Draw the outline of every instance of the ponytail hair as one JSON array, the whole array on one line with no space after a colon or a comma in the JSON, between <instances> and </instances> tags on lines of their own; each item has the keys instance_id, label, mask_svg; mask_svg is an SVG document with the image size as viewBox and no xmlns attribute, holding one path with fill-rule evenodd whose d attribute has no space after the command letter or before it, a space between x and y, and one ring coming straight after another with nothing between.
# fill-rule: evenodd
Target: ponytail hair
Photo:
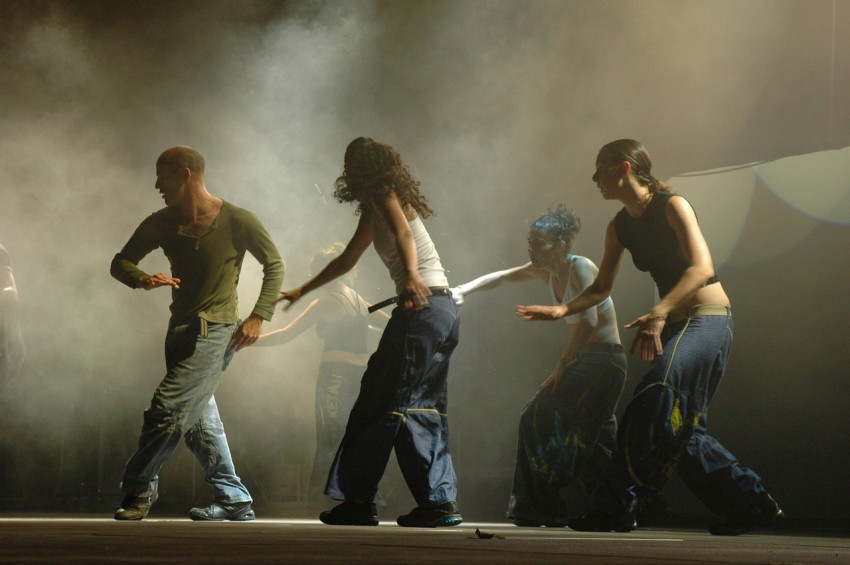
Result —
<instances>
[{"instance_id":1,"label":"ponytail hair","mask_svg":"<svg viewBox=\"0 0 850 565\"><path fill-rule=\"evenodd\" d=\"M630 163L632 172L641 185L648 187L651 193L660 192L671 192L670 186L658 179L651 174L652 162L648 152L642 143L632 139L620 139L606 144L599 150L599 155L612 163L626 161Z\"/></svg>"}]
</instances>

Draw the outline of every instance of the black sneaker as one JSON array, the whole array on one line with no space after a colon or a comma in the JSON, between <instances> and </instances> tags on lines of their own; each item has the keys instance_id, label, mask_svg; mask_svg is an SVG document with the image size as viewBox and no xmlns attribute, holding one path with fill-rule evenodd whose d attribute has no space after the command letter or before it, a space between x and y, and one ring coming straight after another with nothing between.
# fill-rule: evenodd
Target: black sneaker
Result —
<instances>
[{"instance_id":1,"label":"black sneaker","mask_svg":"<svg viewBox=\"0 0 850 565\"><path fill-rule=\"evenodd\" d=\"M552 528L562 528L567 526L566 521L558 520L552 520L545 522L541 522L533 520L521 519L510 520L516 527L537 528L543 527Z\"/></svg>"},{"instance_id":2,"label":"black sneaker","mask_svg":"<svg viewBox=\"0 0 850 565\"><path fill-rule=\"evenodd\" d=\"M457 526L464 521L458 510L455 502L447 502L440 505L431 507L416 507L408 514L398 517L397 524L403 527L416 527L429 528Z\"/></svg>"},{"instance_id":3,"label":"black sneaker","mask_svg":"<svg viewBox=\"0 0 850 565\"><path fill-rule=\"evenodd\" d=\"M656 525L670 521L673 517L665 498L660 492L638 497L637 503L633 511L636 522L641 527Z\"/></svg>"},{"instance_id":4,"label":"black sneaker","mask_svg":"<svg viewBox=\"0 0 850 565\"><path fill-rule=\"evenodd\" d=\"M323 523L331 525L377 526L378 522L376 507L374 503L366 502L361 503L347 500L328 511L321 512L319 518Z\"/></svg>"},{"instance_id":5,"label":"black sneaker","mask_svg":"<svg viewBox=\"0 0 850 565\"><path fill-rule=\"evenodd\" d=\"M633 514L625 511L618 514L607 514L595 509L591 509L585 516L567 521L569 528L576 531L591 532L619 532L621 533L633 531L638 526Z\"/></svg>"},{"instance_id":6,"label":"black sneaker","mask_svg":"<svg viewBox=\"0 0 850 565\"><path fill-rule=\"evenodd\" d=\"M712 535L735 536L750 532L757 526L775 519L783 518L784 513L770 494L762 491L755 496L752 504L744 510L729 515L721 522L712 525L709 530Z\"/></svg>"},{"instance_id":7,"label":"black sneaker","mask_svg":"<svg viewBox=\"0 0 850 565\"><path fill-rule=\"evenodd\" d=\"M151 506L158 500L158 489L155 489L151 495L146 497L140 497L129 495L126 496L119 507L114 514L114 520L127 520L138 521L144 519L149 513Z\"/></svg>"}]
</instances>

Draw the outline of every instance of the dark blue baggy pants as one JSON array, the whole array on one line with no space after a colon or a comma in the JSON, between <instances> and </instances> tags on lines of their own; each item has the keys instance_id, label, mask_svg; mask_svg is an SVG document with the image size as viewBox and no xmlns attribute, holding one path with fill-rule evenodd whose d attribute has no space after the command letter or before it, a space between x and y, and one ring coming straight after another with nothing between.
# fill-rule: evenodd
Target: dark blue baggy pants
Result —
<instances>
[{"instance_id":1,"label":"dark blue baggy pants","mask_svg":"<svg viewBox=\"0 0 850 565\"><path fill-rule=\"evenodd\" d=\"M360 392L349 417L347 427L330 472L325 493L338 500L373 500L393 448L408 487L419 506L431 506L457 500L456 477L448 447L447 400L447 380L450 357L459 340L459 321L457 307L450 296L431 296L424 308L405 310L400 307L395 308L376 351L371 357L362 379Z\"/></svg>"},{"instance_id":2,"label":"dark blue baggy pants","mask_svg":"<svg viewBox=\"0 0 850 565\"><path fill-rule=\"evenodd\" d=\"M731 347L733 335L731 308L724 315L699 315L677 322L668 323L662 332L663 354L655 359L637 387L633 398L625 411L618 438L618 448L606 473L606 486L596 490L595 502L606 506L611 510L634 509L640 497L660 490L675 471L685 483L712 511L724 516L747 507L756 493L765 491L761 479L754 471L739 465L737 459L707 432L707 408L723 377Z\"/></svg>"},{"instance_id":3,"label":"dark blue baggy pants","mask_svg":"<svg viewBox=\"0 0 850 565\"><path fill-rule=\"evenodd\" d=\"M596 343L583 348L576 360L567 367L554 393L547 389L539 391L523 410L520 420L515 474L507 515L512 522L527 524L566 524L568 512L559 491L578 478L590 492L597 486L611 458L616 436L616 420L614 413L625 382L627 362L623 348L620 344Z\"/></svg>"}]
</instances>

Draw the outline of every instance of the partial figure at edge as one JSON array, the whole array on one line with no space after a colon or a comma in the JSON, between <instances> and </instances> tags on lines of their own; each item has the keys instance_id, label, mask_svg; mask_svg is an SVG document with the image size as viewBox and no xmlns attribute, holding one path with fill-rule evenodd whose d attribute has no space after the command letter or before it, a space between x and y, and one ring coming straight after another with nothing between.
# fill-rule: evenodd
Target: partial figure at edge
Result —
<instances>
[{"instance_id":1,"label":"partial figure at edge","mask_svg":"<svg viewBox=\"0 0 850 565\"><path fill-rule=\"evenodd\" d=\"M19 298L18 290L12 267L11 257L5 247L0 243L0 390L18 374L24 362L26 354L26 349L21 330L17 309Z\"/></svg>"}]
</instances>

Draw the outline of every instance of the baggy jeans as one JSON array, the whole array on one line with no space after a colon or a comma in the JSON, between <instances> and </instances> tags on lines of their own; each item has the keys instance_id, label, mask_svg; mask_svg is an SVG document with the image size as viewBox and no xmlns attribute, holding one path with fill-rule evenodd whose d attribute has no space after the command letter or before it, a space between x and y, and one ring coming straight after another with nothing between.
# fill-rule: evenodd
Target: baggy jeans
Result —
<instances>
[{"instance_id":1,"label":"baggy jeans","mask_svg":"<svg viewBox=\"0 0 850 565\"><path fill-rule=\"evenodd\" d=\"M675 471L703 503L717 514L728 515L748 507L756 494L765 490L760 477L750 469L740 466L736 458L707 432L707 408L723 377L731 347L733 335L731 308L727 307L725 315L693 315L682 321L668 323L662 332L663 354L656 357L636 389L634 396L625 411L619 434L618 449L606 473L606 486L597 490L601 499L619 499L613 508L634 510L641 496L658 492Z\"/></svg>"},{"instance_id":2,"label":"baggy jeans","mask_svg":"<svg viewBox=\"0 0 850 565\"><path fill-rule=\"evenodd\" d=\"M589 493L597 487L612 455L616 439L616 419L614 413L625 382L627 362L623 347L619 344L595 343L583 347L575 361L567 367L554 392L547 389L539 391L523 410L520 420L515 473L507 516L512 522L539 525L566 525L568 511L559 490L580 479Z\"/></svg>"},{"instance_id":3,"label":"baggy jeans","mask_svg":"<svg viewBox=\"0 0 850 565\"><path fill-rule=\"evenodd\" d=\"M208 323L202 319L187 324L170 325L165 341L166 374L154 393L150 406L146 410L137 450L128 461L121 487L125 495L149 496L156 490L160 471L165 462L173 455L182 437L203 468L206 482L214 488L214 501L228 504L252 501L251 496L236 474L224 429L214 396L222 374L234 354L229 345L237 326L233 324Z\"/></svg>"},{"instance_id":4,"label":"baggy jeans","mask_svg":"<svg viewBox=\"0 0 850 565\"><path fill-rule=\"evenodd\" d=\"M393 447L408 488L419 506L427 507L457 500L457 481L450 456L447 416L447 380L450 357L459 340L459 320L457 307L450 296L430 296L428 303L420 309L395 308L375 353L371 356L362 380L359 395L351 412L345 432L329 474L326 494L338 500L372 501L375 496Z\"/></svg>"}]
</instances>

